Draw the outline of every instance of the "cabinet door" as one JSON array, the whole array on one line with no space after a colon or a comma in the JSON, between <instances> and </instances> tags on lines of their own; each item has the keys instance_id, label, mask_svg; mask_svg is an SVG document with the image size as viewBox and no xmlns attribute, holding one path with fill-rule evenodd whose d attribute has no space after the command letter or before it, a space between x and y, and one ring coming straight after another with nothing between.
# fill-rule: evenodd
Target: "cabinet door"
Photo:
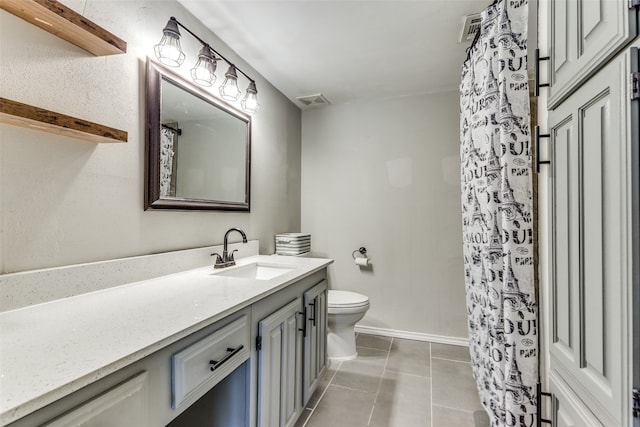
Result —
<instances>
[{"instance_id":1,"label":"cabinet door","mask_svg":"<svg viewBox=\"0 0 640 427\"><path fill-rule=\"evenodd\" d=\"M303 405L306 405L317 386L320 378L326 368L327 358L326 348L327 336L327 281L324 280L304 293L304 304L306 316L306 325L303 351L304 355L303 378Z\"/></svg>"},{"instance_id":2,"label":"cabinet door","mask_svg":"<svg viewBox=\"0 0 640 427\"><path fill-rule=\"evenodd\" d=\"M301 407L300 390L301 342L299 335L297 318L300 313L301 303L301 298L297 298L258 323L258 328L261 339L261 348L258 353L258 427L286 427L293 426L300 413Z\"/></svg>"},{"instance_id":3,"label":"cabinet door","mask_svg":"<svg viewBox=\"0 0 640 427\"><path fill-rule=\"evenodd\" d=\"M148 398L147 373L143 372L131 379L109 390L103 394L92 399L51 422L44 424L43 427L62 427L95 426L108 427L137 426L144 427L148 426Z\"/></svg>"},{"instance_id":4,"label":"cabinet door","mask_svg":"<svg viewBox=\"0 0 640 427\"><path fill-rule=\"evenodd\" d=\"M602 427L602 425L593 415L561 378L552 373L550 377L550 390L553 395L553 402L552 406L553 410L552 418L553 422L552 425L556 427Z\"/></svg>"},{"instance_id":5,"label":"cabinet door","mask_svg":"<svg viewBox=\"0 0 640 427\"><path fill-rule=\"evenodd\" d=\"M317 306L318 310L317 314L318 340L318 354L317 377L320 378L324 373L327 367L328 360L327 345L328 323L328 293L326 281L325 282L325 290L318 295L318 301Z\"/></svg>"},{"instance_id":6,"label":"cabinet door","mask_svg":"<svg viewBox=\"0 0 640 427\"><path fill-rule=\"evenodd\" d=\"M552 0L549 7L550 77L549 107L554 108L591 75L609 58L626 45L637 33L637 9L630 9L628 0Z\"/></svg>"},{"instance_id":7,"label":"cabinet door","mask_svg":"<svg viewBox=\"0 0 640 427\"><path fill-rule=\"evenodd\" d=\"M628 297L631 291L631 258L632 214L631 171L634 166L631 160L631 103L628 98L627 83L631 67L629 51L625 51L589 80L549 115L552 159L551 187L552 227L552 317L550 370L558 374L604 425L613 426L628 425L631 352L631 309Z\"/></svg>"}]
</instances>

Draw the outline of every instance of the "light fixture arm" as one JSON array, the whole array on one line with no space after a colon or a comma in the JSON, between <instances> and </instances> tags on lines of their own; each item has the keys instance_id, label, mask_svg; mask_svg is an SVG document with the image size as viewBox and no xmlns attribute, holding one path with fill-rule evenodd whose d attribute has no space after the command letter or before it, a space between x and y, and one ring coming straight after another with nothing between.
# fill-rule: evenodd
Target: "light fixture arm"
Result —
<instances>
[{"instance_id":1,"label":"light fixture arm","mask_svg":"<svg viewBox=\"0 0 640 427\"><path fill-rule=\"evenodd\" d=\"M227 58L211 47L208 43L203 40L193 32L174 17L172 16L169 20L173 21L192 36L199 41L202 45L207 46L220 58L214 58L217 60L221 59L231 66L232 66L249 80L250 82L255 83L255 80L250 77L243 71L239 68L232 62L227 59Z\"/></svg>"}]
</instances>

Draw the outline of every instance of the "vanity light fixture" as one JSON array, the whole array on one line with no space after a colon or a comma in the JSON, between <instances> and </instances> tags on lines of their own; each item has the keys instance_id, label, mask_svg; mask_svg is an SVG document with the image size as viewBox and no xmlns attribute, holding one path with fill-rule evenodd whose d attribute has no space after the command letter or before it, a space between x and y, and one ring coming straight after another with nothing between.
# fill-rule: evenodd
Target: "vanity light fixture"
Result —
<instances>
[{"instance_id":1,"label":"vanity light fixture","mask_svg":"<svg viewBox=\"0 0 640 427\"><path fill-rule=\"evenodd\" d=\"M180 41L180 34L177 20L172 17L164 28L163 31L163 36L159 44L154 47L154 50L157 58L164 64L174 67L180 66L184 61L185 55L181 48Z\"/></svg>"},{"instance_id":2,"label":"vanity light fixture","mask_svg":"<svg viewBox=\"0 0 640 427\"><path fill-rule=\"evenodd\" d=\"M235 102L240 98L241 92L238 86L238 71L250 81L244 97L240 103L244 111L251 112L256 112L259 106L257 102L257 91L255 81L214 49L172 16L163 29L163 36L159 43L153 47L158 60L164 64L173 67L179 67L184 62L185 56L180 44L180 35L179 27L183 28L203 45L198 54L198 59L191 71L191 76L195 83L208 87L212 86L216 79L215 72L218 60L224 60L230 66L225 74L225 80L219 88L220 95L223 99Z\"/></svg>"},{"instance_id":3,"label":"vanity light fixture","mask_svg":"<svg viewBox=\"0 0 640 427\"><path fill-rule=\"evenodd\" d=\"M257 91L256 87L255 82L252 81L246 91L245 96L241 102L241 106L245 111L254 112L258 110L259 106L257 102Z\"/></svg>"},{"instance_id":4,"label":"vanity light fixture","mask_svg":"<svg viewBox=\"0 0 640 427\"><path fill-rule=\"evenodd\" d=\"M215 74L216 66L216 60L215 55L209 45L204 45L201 49L198 56L198 60L194 67L191 70L192 79L197 83L203 86L212 86L216 78Z\"/></svg>"},{"instance_id":5,"label":"vanity light fixture","mask_svg":"<svg viewBox=\"0 0 640 427\"><path fill-rule=\"evenodd\" d=\"M237 82L238 76L237 78L236 68L234 65L230 65L225 75L225 79L223 83L219 89L220 95L225 99L231 101L237 101L240 95L240 90L238 89Z\"/></svg>"}]
</instances>

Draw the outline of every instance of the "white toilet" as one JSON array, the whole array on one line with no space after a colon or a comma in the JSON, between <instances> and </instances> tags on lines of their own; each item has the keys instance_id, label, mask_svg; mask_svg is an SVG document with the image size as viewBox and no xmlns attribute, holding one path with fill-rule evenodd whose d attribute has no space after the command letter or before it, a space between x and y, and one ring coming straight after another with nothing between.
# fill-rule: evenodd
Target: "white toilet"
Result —
<instances>
[{"instance_id":1,"label":"white toilet","mask_svg":"<svg viewBox=\"0 0 640 427\"><path fill-rule=\"evenodd\" d=\"M329 358L336 360L349 360L357 358L354 327L357 322L363 318L370 306L368 297L359 293L337 290L328 290L328 325L327 350Z\"/></svg>"}]
</instances>

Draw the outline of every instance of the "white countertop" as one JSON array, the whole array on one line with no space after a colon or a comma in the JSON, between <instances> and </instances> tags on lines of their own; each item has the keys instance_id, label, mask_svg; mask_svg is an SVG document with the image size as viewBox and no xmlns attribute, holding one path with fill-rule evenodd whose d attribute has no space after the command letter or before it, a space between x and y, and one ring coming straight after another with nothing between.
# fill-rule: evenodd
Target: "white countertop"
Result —
<instances>
[{"instance_id":1,"label":"white countertop","mask_svg":"<svg viewBox=\"0 0 640 427\"><path fill-rule=\"evenodd\" d=\"M5 312L0 314L0 425L8 424L153 353L230 314L247 306L327 266L333 260L312 258L268 256L255 256L238 260L238 266L255 262L280 263L296 267L291 271L270 280L239 279L215 275L213 267L206 267Z\"/></svg>"}]
</instances>

